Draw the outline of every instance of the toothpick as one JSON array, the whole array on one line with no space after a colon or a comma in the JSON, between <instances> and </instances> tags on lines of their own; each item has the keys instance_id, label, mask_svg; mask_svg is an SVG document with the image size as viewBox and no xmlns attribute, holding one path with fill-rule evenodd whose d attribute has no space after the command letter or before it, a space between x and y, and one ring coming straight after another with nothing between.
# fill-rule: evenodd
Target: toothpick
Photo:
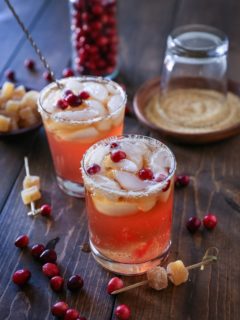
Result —
<instances>
[{"instance_id":1,"label":"toothpick","mask_svg":"<svg viewBox=\"0 0 240 320\"><path fill-rule=\"evenodd\" d=\"M203 257L202 261L192 265L186 267L186 269L191 270L196 268L201 267L200 270L203 270L205 265L207 265L211 263L212 262L217 261L217 258L219 251L216 247L211 247L207 249ZM138 287L148 284L148 280L144 280L144 281L139 282L128 286L114 291L111 294L113 295L130 290L135 288ZM215 250L215 254L217 255L209 255L210 250Z\"/></svg>"}]
</instances>

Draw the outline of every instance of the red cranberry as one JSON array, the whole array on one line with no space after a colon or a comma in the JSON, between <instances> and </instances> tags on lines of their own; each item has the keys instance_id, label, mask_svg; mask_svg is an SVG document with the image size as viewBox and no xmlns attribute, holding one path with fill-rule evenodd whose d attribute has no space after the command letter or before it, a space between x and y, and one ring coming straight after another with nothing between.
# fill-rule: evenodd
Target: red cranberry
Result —
<instances>
[{"instance_id":1,"label":"red cranberry","mask_svg":"<svg viewBox=\"0 0 240 320\"><path fill-rule=\"evenodd\" d=\"M113 149L118 147L119 146L116 142L112 142L110 145L110 148Z\"/></svg>"},{"instance_id":2,"label":"red cranberry","mask_svg":"<svg viewBox=\"0 0 240 320\"><path fill-rule=\"evenodd\" d=\"M30 70L34 70L35 68L35 64L34 60L30 59L26 59L24 62L25 67L29 69Z\"/></svg>"},{"instance_id":3,"label":"red cranberry","mask_svg":"<svg viewBox=\"0 0 240 320\"><path fill-rule=\"evenodd\" d=\"M15 246L19 248L23 248L28 246L29 242L29 237L26 235L22 235L18 237L15 241Z\"/></svg>"},{"instance_id":4,"label":"red cranberry","mask_svg":"<svg viewBox=\"0 0 240 320\"><path fill-rule=\"evenodd\" d=\"M121 279L118 277L113 277L108 283L107 287L107 291L110 295L113 291L123 288L124 285L122 279Z\"/></svg>"},{"instance_id":5,"label":"red cranberry","mask_svg":"<svg viewBox=\"0 0 240 320\"><path fill-rule=\"evenodd\" d=\"M141 180L152 180L153 178L153 174L152 170L147 168L142 168L144 169L139 170L138 175Z\"/></svg>"},{"instance_id":6,"label":"red cranberry","mask_svg":"<svg viewBox=\"0 0 240 320\"><path fill-rule=\"evenodd\" d=\"M77 320L77 319L80 315L78 311L75 309L68 309L65 314L64 319L65 320Z\"/></svg>"},{"instance_id":7,"label":"red cranberry","mask_svg":"<svg viewBox=\"0 0 240 320\"><path fill-rule=\"evenodd\" d=\"M159 174L157 178L155 179L157 182L161 182L165 180L166 178L167 177L163 174ZM169 189L171 182L171 180L168 180L166 186L161 190L164 192L165 192Z\"/></svg>"},{"instance_id":8,"label":"red cranberry","mask_svg":"<svg viewBox=\"0 0 240 320\"><path fill-rule=\"evenodd\" d=\"M15 72L12 70L9 69L5 71L5 76L8 80L13 81L15 81Z\"/></svg>"},{"instance_id":9,"label":"red cranberry","mask_svg":"<svg viewBox=\"0 0 240 320\"><path fill-rule=\"evenodd\" d=\"M194 233L200 228L201 224L201 220L196 217L190 217L187 222L186 225L187 229L192 233Z\"/></svg>"},{"instance_id":10,"label":"red cranberry","mask_svg":"<svg viewBox=\"0 0 240 320\"><path fill-rule=\"evenodd\" d=\"M203 221L204 227L210 230L214 229L216 227L217 223L217 217L213 214L210 213L206 215L203 219Z\"/></svg>"},{"instance_id":11,"label":"red cranberry","mask_svg":"<svg viewBox=\"0 0 240 320\"><path fill-rule=\"evenodd\" d=\"M124 320L128 320L130 318L131 314L130 308L127 305L123 304L121 305L120 305L115 309L114 313L118 319Z\"/></svg>"},{"instance_id":12,"label":"red cranberry","mask_svg":"<svg viewBox=\"0 0 240 320\"><path fill-rule=\"evenodd\" d=\"M40 212L42 216L50 216L51 214L52 209L50 205L46 204L45 204L41 206L40 210L41 210Z\"/></svg>"},{"instance_id":13,"label":"red cranberry","mask_svg":"<svg viewBox=\"0 0 240 320\"><path fill-rule=\"evenodd\" d=\"M73 94L72 90L68 89L64 91L64 97L69 96L67 95Z\"/></svg>"},{"instance_id":14,"label":"red cranberry","mask_svg":"<svg viewBox=\"0 0 240 320\"><path fill-rule=\"evenodd\" d=\"M101 5L97 5L96 3L96 5L92 7L92 13L96 15L101 15L103 13L103 9Z\"/></svg>"},{"instance_id":15,"label":"red cranberry","mask_svg":"<svg viewBox=\"0 0 240 320\"><path fill-rule=\"evenodd\" d=\"M93 164L92 166L87 169L87 173L90 175L93 175L98 173L99 171L100 173L101 167L97 164Z\"/></svg>"},{"instance_id":16,"label":"red cranberry","mask_svg":"<svg viewBox=\"0 0 240 320\"><path fill-rule=\"evenodd\" d=\"M48 249L44 250L40 256L40 258L41 262L46 263L55 263L57 259L57 255L55 251L56 250L51 249Z\"/></svg>"},{"instance_id":17,"label":"red cranberry","mask_svg":"<svg viewBox=\"0 0 240 320\"><path fill-rule=\"evenodd\" d=\"M112 161L117 163L126 158L126 153L120 150L119 151L113 152L111 152L110 156Z\"/></svg>"},{"instance_id":18,"label":"red cranberry","mask_svg":"<svg viewBox=\"0 0 240 320\"><path fill-rule=\"evenodd\" d=\"M42 271L44 274L45 275L50 278L54 277L58 275L59 275L60 272L58 266L56 264L52 263L47 263L42 266Z\"/></svg>"},{"instance_id":19,"label":"red cranberry","mask_svg":"<svg viewBox=\"0 0 240 320\"><path fill-rule=\"evenodd\" d=\"M31 272L27 269L20 269L22 270L18 270L13 274L12 279L12 281L17 285L21 286L27 283L31 277Z\"/></svg>"},{"instance_id":20,"label":"red cranberry","mask_svg":"<svg viewBox=\"0 0 240 320\"><path fill-rule=\"evenodd\" d=\"M87 99L91 96L90 95L87 91L82 91L79 95L80 99L86 100Z\"/></svg>"},{"instance_id":21,"label":"red cranberry","mask_svg":"<svg viewBox=\"0 0 240 320\"><path fill-rule=\"evenodd\" d=\"M108 38L104 36L100 37L97 41L97 44L100 46L106 46L109 42Z\"/></svg>"},{"instance_id":22,"label":"red cranberry","mask_svg":"<svg viewBox=\"0 0 240 320\"><path fill-rule=\"evenodd\" d=\"M64 283L64 279L60 276L55 276L51 278L50 283L52 289L56 292L61 291L63 287Z\"/></svg>"},{"instance_id":23,"label":"red cranberry","mask_svg":"<svg viewBox=\"0 0 240 320\"><path fill-rule=\"evenodd\" d=\"M65 99L70 106L75 107L80 105L82 101L81 101L80 97L72 93L68 94L65 98Z\"/></svg>"},{"instance_id":24,"label":"red cranberry","mask_svg":"<svg viewBox=\"0 0 240 320\"><path fill-rule=\"evenodd\" d=\"M178 188L184 187L188 185L190 181L190 180L189 176L185 175L177 175L175 179L175 186Z\"/></svg>"},{"instance_id":25,"label":"red cranberry","mask_svg":"<svg viewBox=\"0 0 240 320\"><path fill-rule=\"evenodd\" d=\"M64 99L63 99L59 99L57 102L57 107L63 110L64 110L69 107L68 106L67 100L66 102Z\"/></svg>"},{"instance_id":26,"label":"red cranberry","mask_svg":"<svg viewBox=\"0 0 240 320\"><path fill-rule=\"evenodd\" d=\"M41 254L44 252L45 248L46 247L42 244L37 244L33 246L32 246L31 250L31 254L35 259L39 259Z\"/></svg>"},{"instance_id":27,"label":"red cranberry","mask_svg":"<svg viewBox=\"0 0 240 320\"><path fill-rule=\"evenodd\" d=\"M71 291L75 291L80 289L84 286L84 282L82 278L78 275L74 275L70 277L67 283L67 288Z\"/></svg>"},{"instance_id":28,"label":"red cranberry","mask_svg":"<svg viewBox=\"0 0 240 320\"><path fill-rule=\"evenodd\" d=\"M51 82L53 81L53 78L51 73L47 71L46 70L43 74L43 77L46 81Z\"/></svg>"},{"instance_id":29,"label":"red cranberry","mask_svg":"<svg viewBox=\"0 0 240 320\"><path fill-rule=\"evenodd\" d=\"M74 76L74 71L70 68L65 68L62 73L62 76L65 78Z\"/></svg>"},{"instance_id":30,"label":"red cranberry","mask_svg":"<svg viewBox=\"0 0 240 320\"><path fill-rule=\"evenodd\" d=\"M63 301L60 301L56 303L52 306L51 310L52 314L53 315L57 317L64 317L69 307L67 303Z\"/></svg>"}]
</instances>

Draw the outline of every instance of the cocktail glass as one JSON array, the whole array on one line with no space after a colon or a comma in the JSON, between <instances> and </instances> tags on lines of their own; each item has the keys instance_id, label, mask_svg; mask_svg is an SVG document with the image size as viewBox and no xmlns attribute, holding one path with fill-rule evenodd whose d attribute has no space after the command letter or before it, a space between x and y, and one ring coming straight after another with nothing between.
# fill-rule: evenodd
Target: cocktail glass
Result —
<instances>
[{"instance_id":1,"label":"cocktail glass","mask_svg":"<svg viewBox=\"0 0 240 320\"><path fill-rule=\"evenodd\" d=\"M168 147L159 141L151 138L137 135L127 135L118 137L112 137L101 141L91 147L85 154L82 161L82 172L86 193L86 202L88 217L91 249L95 260L105 268L120 274L132 275L143 273L159 264L167 257L171 241L171 233L175 168L176 164L174 156ZM113 163L111 153L119 151L126 153L126 158L122 161ZM147 167L146 173L153 172L152 180L142 180L138 177L141 169Z\"/></svg>"}]
</instances>

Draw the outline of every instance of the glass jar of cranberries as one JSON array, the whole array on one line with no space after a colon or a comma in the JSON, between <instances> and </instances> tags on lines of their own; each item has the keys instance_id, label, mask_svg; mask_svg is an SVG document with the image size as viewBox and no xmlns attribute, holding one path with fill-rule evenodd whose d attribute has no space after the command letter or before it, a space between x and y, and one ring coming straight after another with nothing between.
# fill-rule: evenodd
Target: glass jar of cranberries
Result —
<instances>
[{"instance_id":1,"label":"glass jar of cranberries","mask_svg":"<svg viewBox=\"0 0 240 320\"><path fill-rule=\"evenodd\" d=\"M101 76L107 76L112 79L117 73L117 60L118 36L116 22L116 0L70 0L71 12L71 26L72 34L73 56L73 66L77 74L83 74Z\"/></svg>"}]
</instances>

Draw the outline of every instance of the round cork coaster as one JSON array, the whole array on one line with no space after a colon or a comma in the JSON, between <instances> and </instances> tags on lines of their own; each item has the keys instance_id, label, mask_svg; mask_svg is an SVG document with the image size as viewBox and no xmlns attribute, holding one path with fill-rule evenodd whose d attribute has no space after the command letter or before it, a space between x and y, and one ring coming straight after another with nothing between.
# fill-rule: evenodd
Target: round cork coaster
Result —
<instances>
[{"instance_id":1,"label":"round cork coaster","mask_svg":"<svg viewBox=\"0 0 240 320\"><path fill-rule=\"evenodd\" d=\"M160 107L160 98L159 94L160 82L160 78L156 78L148 81L139 88L134 97L133 105L136 116L142 123L153 129L158 131L161 135L174 141L189 144L201 144L219 141L230 137L240 133L240 84L229 80L228 83L228 92L226 102L220 112L214 99L216 99L216 93L208 90L208 94L207 101L204 102L204 106L194 106L189 109L188 105L184 106L181 99L183 96L186 101L186 93L190 94L198 95L200 101L203 91L199 94L198 89L185 89L175 90L173 95L167 99L164 108ZM176 106L171 106L171 98L177 101ZM189 87L189 81L186 81L186 87ZM214 123L210 122L216 120Z\"/></svg>"}]
</instances>

